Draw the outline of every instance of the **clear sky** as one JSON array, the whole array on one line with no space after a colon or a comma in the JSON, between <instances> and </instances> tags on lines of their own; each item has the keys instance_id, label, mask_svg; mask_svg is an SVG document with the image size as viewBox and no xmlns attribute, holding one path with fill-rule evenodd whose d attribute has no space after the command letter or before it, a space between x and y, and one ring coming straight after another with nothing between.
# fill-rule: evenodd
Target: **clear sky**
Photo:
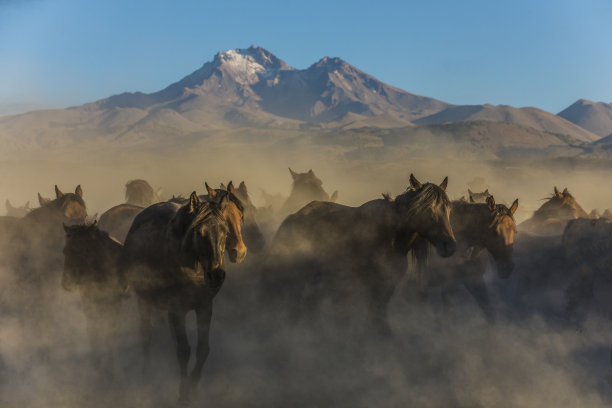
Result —
<instances>
[{"instance_id":1,"label":"clear sky","mask_svg":"<svg viewBox=\"0 0 612 408\"><path fill-rule=\"evenodd\" d=\"M404 90L458 104L507 104L515 106L534 106L556 113L580 98L612 103L612 0L503 1L437 0L406 1L312 0L307 1L227 0L204 1L52 0L0 0L0 105L28 103L61 107L81 104L126 91L152 92L161 89L197 69L218 51L260 45L296 68L305 68L325 56L337 56L385 82Z\"/></svg>"}]
</instances>

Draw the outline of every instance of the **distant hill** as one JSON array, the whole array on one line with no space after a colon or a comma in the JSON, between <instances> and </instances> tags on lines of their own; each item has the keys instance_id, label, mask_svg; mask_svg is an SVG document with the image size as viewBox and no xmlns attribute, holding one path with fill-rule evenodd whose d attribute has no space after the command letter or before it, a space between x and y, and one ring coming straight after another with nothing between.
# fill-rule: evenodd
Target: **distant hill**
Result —
<instances>
[{"instance_id":1,"label":"distant hill","mask_svg":"<svg viewBox=\"0 0 612 408\"><path fill-rule=\"evenodd\" d=\"M594 102L583 99L580 99L573 104L559 113L559 116L589 131L602 137L605 137L612 134L612 103Z\"/></svg>"},{"instance_id":2,"label":"distant hill","mask_svg":"<svg viewBox=\"0 0 612 408\"><path fill-rule=\"evenodd\" d=\"M558 116L534 107L516 108L505 105L480 105L450 106L440 112L412 121L416 124L440 124L450 122L479 121L506 122L534 128L542 131L567 135L576 140L587 142L596 140L600 137L585 129Z\"/></svg>"}]
</instances>

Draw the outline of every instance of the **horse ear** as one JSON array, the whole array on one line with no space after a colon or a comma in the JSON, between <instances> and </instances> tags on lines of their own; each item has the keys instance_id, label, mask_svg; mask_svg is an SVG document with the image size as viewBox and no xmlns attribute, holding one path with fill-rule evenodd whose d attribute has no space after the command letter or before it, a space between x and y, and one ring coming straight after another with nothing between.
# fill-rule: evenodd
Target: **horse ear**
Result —
<instances>
[{"instance_id":1,"label":"horse ear","mask_svg":"<svg viewBox=\"0 0 612 408\"><path fill-rule=\"evenodd\" d=\"M241 181L239 185L238 189L242 194L247 195L247 188L245 183L243 182L245 181Z\"/></svg>"},{"instance_id":2,"label":"horse ear","mask_svg":"<svg viewBox=\"0 0 612 408\"><path fill-rule=\"evenodd\" d=\"M337 190L333 192L330 198L331 203L332 202L336 202L338 198L338 192Z\"/></svg>"},{"instance_id":3,"label":"horse ear","mask_svg":"<svg viewBox=\"0 0 612 408\"><path fill-rule=\"evenodd\" d=\"M486 194L490 194L488 191L488 187L484 192Z\"/></svg>"},{"instance_id":4,"label":"horse ear","mask_svg":"<svg viewBox=\"0 0 612 408\"><path fill-rule=\"evenodd\" d=\"M554 192L555 196L558 196L556 197L561 198L562 196L562 195L559 191L555 185L554 187Z\"/></svg>"},{"instance_id":5,"label":"horse ear","mask_svg":"<svg viewBox=\"0 0 612 408\"><path fill-rule=\"evenodd\" d=\"M415 176L411 173L410 176L410 184L413 190L419 190L422 188L422 184L417 180Z\"/></svg>"},{"instance_id":6,"label":"horse ear","mask_svg":"<svg viewBox=\"0 0 612 408\"><path fill-rule=\"evenodd\" d=\"M289 169L290 173L293 179L295 180L297 176L297 172L296 174L290 167Z\"/></svg>"},{"instance_id":7,"label":"horse ear","mask_svg":"<svg viewBox=\"0 0 612 408\"><path fill-rule=\"evenodd\" d=\"M217 193L216 190L212 189L207 183L206 181L205 183L205 187L210 198L212 198L216 197Z\"/></svg>"},{"instance_id":8,"label":"horse ear","mask_svg":"<svg viewBox=\"0 0 612 408\"><path fill-rule=\"evenodd\" d=\"M510 214L514 214L518 207L518 199L516 199L513 203L509 209Z\"/></svg>"},{"instance_id":9,"label":"horse ear","mask_svg":"<svg viewBox=\"0 0 612 408\"><path fill-rule=\"evenodd\" d=\"M189 209L189 213L191 214L195 213L201 204L201 202L196 192L194 191L193 191L190 196Z\"/></svg>"},{"instance_id":10,"label":"horse ear","mask_svg":"<svg viewBox=\"0 0 612 408\"><path fill-rule=\"evenodd\" d=\"M56 197L57 199L61 198L64 194L59 189L57 186L58 185L55 185L55 189Z\"/></svg>"},{"instance_id":11,"label":"horse ear","mask_svg":"<svg viewBox=\"0 0 612 408\"><path fill-rule=\"evenodd\" d=\"M9 210L13 208L9 200L7 199L5 202L5 206L7 210Z\"/></svg>"},{"instance_id":12,"label":"horse ear","mask_svg":"<svg viewBox=\"0 0 612 408\"><path fill-rule=\"evenodd\" d=\"M393 202L395 200L389 195L391 194L386 193L382 193L382 195L385 200L385 201L389 202Z\"/></svg>"},{"instance_id":13,"label":"horse ear","mask_svg":"<svg viewBox=\"0 0 612 408\"><path fill-rule=\"evenodd\" d=\"M46 202L46 200L39 194L41 193L37 193L38 195L38 199L40 206L43 206Z\"/></svg>"},{"instance_id":14,"label":"horse ear","mask_svg":"<svg viewBox=\"0 0 612 408\"><path fill-rule=\"evenodd\" d=\"M226 188L225 184L221 182L219 185L219 189L224 190L226 190Z\"/></svg>"},{"instance_id":15,"label":"horse ear","mask_svg":"<svg viewBox=\"0 0 612 408\"><path fill-rule=\"evenodd\" d=\"M567 188L564 188L563 193L562 191L562 195L568 195L569 193Z\"/></svg>"},{"instance_id":16,"label":"horse ear","mask_svg":"<svg viewBox=\"0 0 612 408\"><path fill-rule=\"evenodd\" d=\"M75 194L81 198L83 197L83 191L80 185L78 185L75 190Z\"/></svg>"},{"instance_id":17,"label":"horse ear","mask_svg":"<svg viewBox=\"0 0 612 408\"><path fill-rule=\"evenodd\" d=\"M443 181L440 185L439 187L444 191L446 191L446 190L448 183L448 177L445 177Z\"/></svg>"},{"instance_id":18,"label":"horse ear","mask_svg":"<svg viewBox=\"0 0 612 408\"><path fill-rule=\"evenodd\" d=\"M235 188L232 181L231 180L228 184L227 189L227 191L231 193L231 194L235 194Z\"/></svg>"},{"instance_id":19,"label":"horse ear","mask_svg":"<svg viewBox=\"0 0 612 408\"><path fill-rule=\"evenodd\" d=\"M95 219L92 224L91 227L96 228L98 227L98 221L99 220Z\"/></svg>"},{"instance_id":20,"label":"horse ear","mask_svg":"<svg viewBox=\"0 0 612 408\"><path fill-rule=\"evenodd\" d=\"M314 175L314 173L312 169L309 169L308 174L313 175Z\"/></svg>"},{"instance_id":21,"label":"horse ear","mask_svg":"<svg viewBox=\"0 0 612 408\"><path fill-rule=\"evenodd\" d=\"M469 202L471 203L475 203L475 201L470 193L469 198Z\"/></svg>"},{"instance_id":22,"label":"horse ear","mask_svg":"<svg viewBox=\"0 0 612 408\"><path fill-rule=\"evenodd\" d=\"M495 200L493 196L492 195L488 197L487 198L486 202L490 211L495 211L496 207Z\"/></svg>"},{"instance_id":23,"label":"horse ear","mask_svg":"<svg viewBox=\"0 0 612 408\"><path fill-rule=\"evenodd\" d=\"M473 193L468 187L468 192L470 196L474 194Z\"/></svg>"}]
</instances>

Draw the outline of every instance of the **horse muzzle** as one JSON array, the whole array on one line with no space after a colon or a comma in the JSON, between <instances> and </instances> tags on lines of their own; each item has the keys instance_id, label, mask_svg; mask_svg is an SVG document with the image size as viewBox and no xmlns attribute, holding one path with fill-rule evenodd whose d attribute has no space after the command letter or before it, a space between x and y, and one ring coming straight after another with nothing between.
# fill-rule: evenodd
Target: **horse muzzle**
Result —
<instances>
[{"instance_id":1,"label":"horse muzzle","mask_svg":"<svg viewBox=\"0 0 612 408\"><path fill-rule=\"evenodd\" d=\"M451 256L455 253L456 249L456 240L451 237L444 237L435 243L436 250L439 256L443 257L447 257Z\"/></svg>"},{"instance_id":2,"label":"horse muzzle","mask_svg":"<svg viewBox=\"0 0 612 408\"><path fill-rule=\"evenodd\" d=\"M240 251L234 248L228 250L228 254L229 258L232 263L239 263L243 262L246 256L247 252L247 250L245 246L244 249Z\"/></svg>"}]
</instances>

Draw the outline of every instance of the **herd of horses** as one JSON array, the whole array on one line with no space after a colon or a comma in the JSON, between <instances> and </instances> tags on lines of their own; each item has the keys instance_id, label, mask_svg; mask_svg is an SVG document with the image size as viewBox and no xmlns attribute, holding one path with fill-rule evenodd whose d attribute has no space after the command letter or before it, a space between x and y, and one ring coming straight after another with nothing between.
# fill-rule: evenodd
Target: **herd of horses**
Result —
<instances>
[{"instance_id":1,"label":"herd of horses","mask_svg":"<svg viewBox=\"0 0 612 408\"><path fill-rule=\"evenodd\" d=\"M409 290L419 300L438 289L444 305L451 307L453 294L463 286L471 295L491 324L497 317L484 276L490 264L501 280L510 277L515 269L515 242L552 247L551 258L573 265L567 281L565 313L597 303L598 291L607 290L612 280L612 220L606 215L587 214L567 190L558 190L527 220L517 227L513 216L519 206L518 199L508 206L497 202L488 190L451 202L446 193L448 178L439 183L422 183L410 174L408 189L395 197L385 194L355 208L335 203L339 193L327 194L312 170L299 174L290 169L293 182L290 198L262 209L254 206L243 181L236 189L232 182L215 189L205 184L206 194L193 194L162 200L145 180L132 180L126 186L126 202L113 207L92 222L88 217L83 189L78 185L73 193L64 193L56 186L54 199L39 197L40 207L0 217L0 255L3 267L0 272L11 276L11 291L18 294L19 304L0 304L2 313L18 310L31 320L44 321L56 292L47 288L59 287L80 293L87 322L94 369L112 376L113 366L114 332L123 301L133 294L137 302L144 371L150 356L152 330L151 316L154 309L165 310L175 344L180 374L179 401L187 403L192 400L209 352L209 334L214 300L226 277L225 253L231 263L247 263L258 277L257 287L263 311L280 314L290 323L330 315L340 324L355 317L383 338L393 335L387 316L387 308L401 281L410 276ZM195 310L197 326L194 367L188 371L191 352L186 325L186 314ZM536 274L547 268L534 261L528 274ZM37 324L41 337L51 328Z\"/></svg>"}]
</instances>

